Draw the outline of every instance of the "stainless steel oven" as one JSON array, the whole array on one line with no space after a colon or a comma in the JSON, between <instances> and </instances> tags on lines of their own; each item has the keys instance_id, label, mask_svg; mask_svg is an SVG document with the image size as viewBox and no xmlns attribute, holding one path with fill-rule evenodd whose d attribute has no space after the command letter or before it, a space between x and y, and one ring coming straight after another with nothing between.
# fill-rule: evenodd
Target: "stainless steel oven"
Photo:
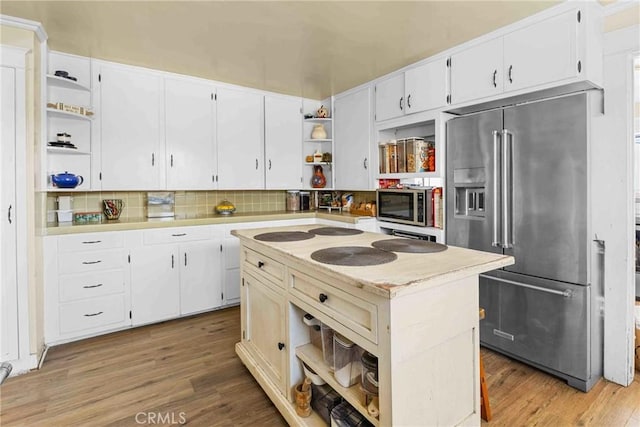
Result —
<instances>
[{"instance_id":1,"label":"stainless steel oven","mask_svg":"<svg viewBox=\"0 0 640 427\"><path fill-rule=\"evenodd\" d=\"M377 190L377 218L380 220L404 224L420 226L428 226L430 217L426 212L430 212L431 196L432 188L413 188L411 189L381 189Z\"/></svg>"}]
</instances>

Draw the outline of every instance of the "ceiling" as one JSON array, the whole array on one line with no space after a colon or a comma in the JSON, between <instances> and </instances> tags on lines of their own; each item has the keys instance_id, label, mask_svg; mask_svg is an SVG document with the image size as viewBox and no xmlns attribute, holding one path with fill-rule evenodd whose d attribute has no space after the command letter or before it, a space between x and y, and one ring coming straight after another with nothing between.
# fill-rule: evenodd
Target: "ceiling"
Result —
<instances>
[{"instance_id":1,"label":"ceiling","mask_svg":"<svg viewBox=\"0 0 640 427\"><path fill-rule=\"evenodd\" d=\"M75 54L190 75L272 91L315 99L322 99L373 79L552 6L556 1L294 1L13 1L1 0L0 13L41 22L49 36L48 44L51 49Z\"/></svg>"}]
</instances>

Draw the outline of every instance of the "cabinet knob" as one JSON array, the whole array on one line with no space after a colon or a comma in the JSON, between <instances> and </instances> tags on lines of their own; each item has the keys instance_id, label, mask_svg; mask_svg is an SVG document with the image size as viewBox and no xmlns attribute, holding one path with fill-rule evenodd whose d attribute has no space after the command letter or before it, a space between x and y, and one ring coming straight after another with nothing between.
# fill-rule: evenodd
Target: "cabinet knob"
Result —
<instances>
[{"instance_id":1,"label":"cabinet knob","mask_svg":"<svg viewBox=\"0 0 640 427\"><path fill-rule=\"evenodd\" d=\"M285 344L281 342L278 343L278 348L279 350L283 350L285 346Z\"/></svg>"},{"instance_id":2,"label":"cabinet knob","mask_svg":"<svg viewBox=\"0 0 640 427\"><path fill-rule=\"evenodd\" d=\"M319 295L319 300L322 304L323 303L328 299L328 296L326 294L322 293L320 294Z\"/></svg>"},{"instance_id":3,"label":"cabinet knob","mask_svg":"<svg viewBox=\"0 0 640 427\"><path fill-rule=\"evenodd\" d=\"M257 264L258 268L262 268L264 266L264 262L260 261L259 260Z\"/></svg>"}]
</instances>

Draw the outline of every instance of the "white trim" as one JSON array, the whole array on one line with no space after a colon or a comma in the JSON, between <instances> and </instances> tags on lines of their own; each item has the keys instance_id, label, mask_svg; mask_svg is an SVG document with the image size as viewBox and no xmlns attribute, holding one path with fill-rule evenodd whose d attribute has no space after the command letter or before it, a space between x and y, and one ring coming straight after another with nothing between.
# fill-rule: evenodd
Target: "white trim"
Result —
<instances>
[{"instance_id":1,"label":"white trim","mask_svg":"<svg viewBox=\"0 0 640 427\"><path fill-rule=\"evenodd\" d=\"M602 6L602 11L603 9L604 16L609 16L632 8L638 5L638 0L619 0L614 3L604 6Z\"/></svg>"},{"instance_id":2,"label":"white trim","mask_svg":"<svg viewBox=\"0 0 640 427\"><path fill-rule=\"evenodd\" d=\"M34 32L40 42L44 42L49 38L44 28L40 22L0 14L0 25L2 25L29 30Z\"/></svg>"}]
</instances>

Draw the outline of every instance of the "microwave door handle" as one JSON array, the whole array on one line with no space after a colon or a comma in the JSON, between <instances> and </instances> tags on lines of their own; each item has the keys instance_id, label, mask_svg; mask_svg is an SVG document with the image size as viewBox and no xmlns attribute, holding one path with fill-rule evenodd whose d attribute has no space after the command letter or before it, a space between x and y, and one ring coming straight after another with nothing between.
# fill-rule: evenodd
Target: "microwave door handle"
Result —
<instances>
[{"instance_id":1,"label":"microwave door handle","mask_svg":"<svg viewBox=\"0 0 640 427\"><path fill-rule=\"evenodd\" d=\"M502 247L508 249L513 247L512 218L513 205L512 201L513 167L513 134L506 129L503 129L502 134L502 206L502 226L503 242Z\"/></svg>"},{"instance_id":2,"label":"microwave door handle","mask_svg":"<svg viewBox=\"0 0 640 427\"><path fill-rule=\"evenodd\" d=\"M493 204L492 227L492 247L501 247L501 231L500 227L501 219L501 157L501 134L495 129L492 134L493 134Z\"/></svg>"}]
</instances>

